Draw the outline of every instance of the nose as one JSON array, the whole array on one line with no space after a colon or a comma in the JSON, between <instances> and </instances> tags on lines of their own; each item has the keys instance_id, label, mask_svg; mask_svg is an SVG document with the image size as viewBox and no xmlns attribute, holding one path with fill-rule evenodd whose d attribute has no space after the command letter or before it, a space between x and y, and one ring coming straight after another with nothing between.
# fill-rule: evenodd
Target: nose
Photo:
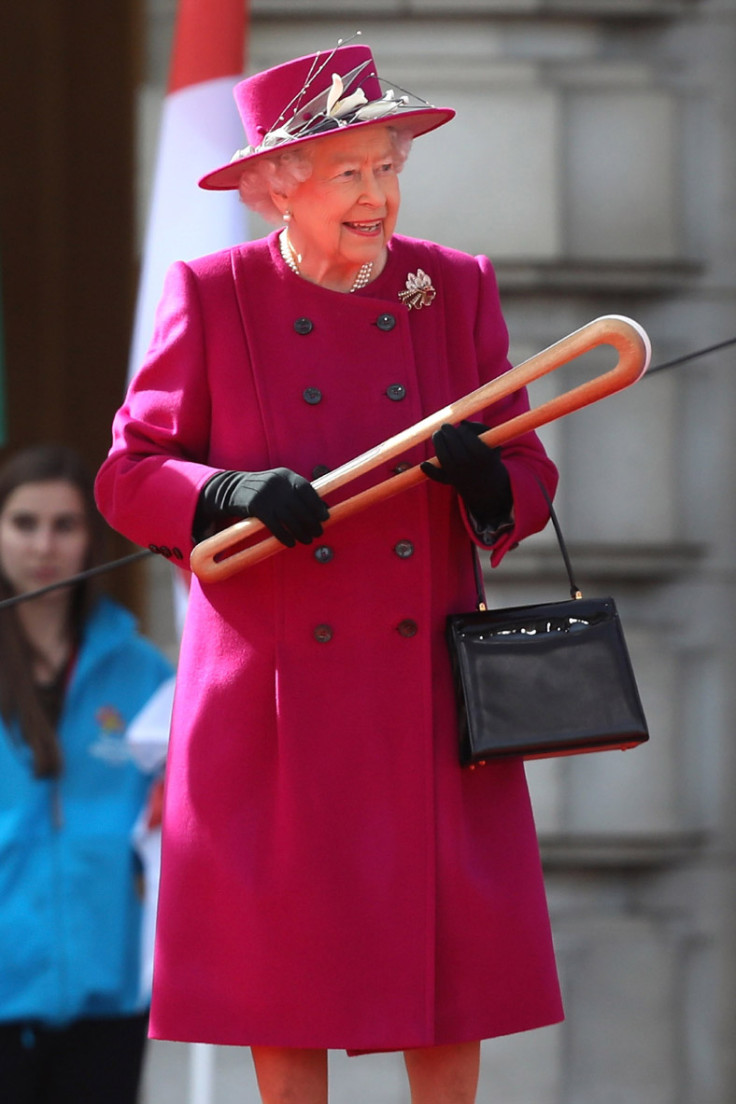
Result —
<instances>
[{"instance_id":1,"label":"nose","mask_svg":"<svg viewBox=\"0 0 736 1104\"><path fill-rule=\"evenodd\" d=\"M48 525L38 525L33 534L33 547L38 554L48 555L53 549L55 541L55 535L52 526Z\"/></svg>"},{"instance_id":2,"label":"nose","mask_svg":"<svg viewBox=\"0 0 736 1104\"><path fill-rule=\"evenodd\" d=\"M372 169L364 174L364 189L359 202L377 207L383 205L385 201L385 187L383 182Z\"/></svg>"}]
</instances>

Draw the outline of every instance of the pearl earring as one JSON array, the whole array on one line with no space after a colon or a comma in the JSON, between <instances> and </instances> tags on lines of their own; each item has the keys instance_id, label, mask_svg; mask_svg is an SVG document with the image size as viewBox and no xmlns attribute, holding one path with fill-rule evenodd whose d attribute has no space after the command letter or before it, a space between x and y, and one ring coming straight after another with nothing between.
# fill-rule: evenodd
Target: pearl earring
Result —
<instances>
[{"instance_id":1,"label":"pearl earring","mask_svg":"<svg viewBox=\"0 0 736 1104\"><path fill-rule=\"evenodd\" d=\"M286 209L283 215L283 220L287 225L291 221L292 217L292 213L290 209Z\"/></svg>"}]
</instances>

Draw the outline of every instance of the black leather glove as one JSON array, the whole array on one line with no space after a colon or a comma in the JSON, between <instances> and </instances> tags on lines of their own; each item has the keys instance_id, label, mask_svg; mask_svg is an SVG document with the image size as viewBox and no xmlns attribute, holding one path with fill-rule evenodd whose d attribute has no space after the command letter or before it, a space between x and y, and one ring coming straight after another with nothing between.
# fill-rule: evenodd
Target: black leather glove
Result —
<instances>
[{"instance_id":1,"label":"black leather glove","mask_svg":"<svg viewBox=\"0 0 736 1104\"><path fill-rule=\"evenodd\" d=\"M297 541L306 545L322 534L322 522L326 521L329 515L327 506L307 480L289 469L281 467L258 472L225 471L216 474L205 484L200 493L194 519L193 532L195 541L202 538L213 522L224 517L257 517L286 547L293 547Z\"/></svg>"},{"instance_id":2,"label":"black leather glove","mask_svg":"<svg viewBox=\"0 0 736 1104\"><path fill-rule=\"evenodd\" d=\"M420 465L422 472L437 482L454 486L462 498L468 510L479 523L495 527L509 519L513 502L509 477L501 458L499 449L490 447L478 438L489 427L480 423L464 421L455 427L447 423L432 435L432 442L441 467L425 462Z\"/></svg>"}]
</instances>

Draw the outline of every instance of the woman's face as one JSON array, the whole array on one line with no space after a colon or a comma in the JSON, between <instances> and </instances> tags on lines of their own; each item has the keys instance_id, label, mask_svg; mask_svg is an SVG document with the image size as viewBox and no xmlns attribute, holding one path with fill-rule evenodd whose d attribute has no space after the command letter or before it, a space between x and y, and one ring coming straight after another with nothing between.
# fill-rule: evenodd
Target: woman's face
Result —
<instances>
[{"instance_id":1,"label":"woman's face","mask_svg":"<svg viewBox=\"0 0 736 1104\"><path fill-rule=\"evenodd\" d=\"M23 594L62 580L83 570L90 543L90 535L83 497L78 488L64 479L23 484L15 489L7 498L0 514L0 569L16 594Z\"/></svg>"},{"instance_id":2,"label":"woman's face","mask_svg":"<svg viewBox=\"0 0 736 1104\"><path fill-rule=\"evenodd\" d=\"M400 202L396 157L388 128L372 127L366 129L334 135L314 143L312 152L313 172L284 203L291 212L288 231L293 248L302 258L300 266L303 275L322 282L325 274L352 276L364 263L382 261L386 245L395 228Z\"/></svg>"}]
</instances>

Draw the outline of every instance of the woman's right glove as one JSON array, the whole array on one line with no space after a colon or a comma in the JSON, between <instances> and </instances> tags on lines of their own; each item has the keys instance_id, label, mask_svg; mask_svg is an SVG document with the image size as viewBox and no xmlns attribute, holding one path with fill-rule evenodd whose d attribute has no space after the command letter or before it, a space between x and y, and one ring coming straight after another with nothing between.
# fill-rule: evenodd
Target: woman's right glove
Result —
<instances>
[{"instance_id":1,"label":"woman's right glove","mask_svg":"<svg viewBox=\"0 0 736 1104\"><path fill-rule=\"evenodd\" d=\"M278 540L288 547L293 547L297 541L306 545L322 534L322 523L330 516L327 506L307 480L289 469L281 467L258 472L225 471L215 474L201 489L194 518L193 533L195 541L201 540L215 521L229 517L254 517L260 520Z\"/></svg>"}]
</instances>

